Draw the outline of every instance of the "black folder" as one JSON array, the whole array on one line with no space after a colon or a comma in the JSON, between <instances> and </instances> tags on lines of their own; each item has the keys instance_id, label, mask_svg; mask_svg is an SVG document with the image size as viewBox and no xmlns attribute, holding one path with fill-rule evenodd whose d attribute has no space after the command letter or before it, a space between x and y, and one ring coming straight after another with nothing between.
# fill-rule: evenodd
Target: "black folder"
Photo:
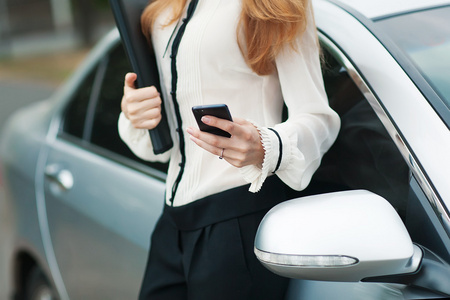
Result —
<instances>
[{"instance_id":1,"label":"black folder","mask_svg":"<svg viewBox=\"0 0 450 300\"><path fill-rule=\"evenodd\" d=\"M160 92L161 90L158 70L156 63L156 58L152 47L143 34L141 29L140 18L143 10L149 2L148 0L110 0L110 5L112 9L116 24L119 30L124 47L134 72L137 74L137 87L155 86ZM167 120L167 116L163 104L162 109L162 119L158 126L154 129L149 131L154 153L159 154L169 150L173 145Z\"/></svg>"}]
</instances>

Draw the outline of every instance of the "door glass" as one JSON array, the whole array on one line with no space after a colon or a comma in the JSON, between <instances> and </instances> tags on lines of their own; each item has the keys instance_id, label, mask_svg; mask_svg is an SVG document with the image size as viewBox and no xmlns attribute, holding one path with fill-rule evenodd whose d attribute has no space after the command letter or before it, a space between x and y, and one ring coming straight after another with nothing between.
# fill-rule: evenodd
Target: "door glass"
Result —
<instances>
[{"instance_id":1,"label":"door glass","mask_svg":"<svg viewBox=\"0 0 450 300\"><path fill-rule=\"evenodd\" d=\"M66 109L64 116L62 128L62 132L78 138L82 139L83 135L84 127L86 121L86 117L87 109L93 87L94 80L97 73L97 66L89 74L80 85Z\"/></svg>"},{"instance_id":2,"label":"door glass","mask_svg":"<svg viewBox=\"0 0 450 300\"><path fill-rule=\"evenodd\" d=\"M334 185L338 190L353 189L365 189L373 192L383 197L391 203L403 219L406 214L406 203L408 198L409 178L409 169L398 149L374 111L366 99L345 70L328 52L324 51L324 59L326 63L323 71L325 84L331 107L341 116L341 128L336 142L324 157L321 166L314 176L315 180L325 185Z\"/></svg>"},{"instance_id":3,"label":"door glass","mask_svg":"<svg viewBox=\"0 0 450 300\"><path fill-rule=\"evenodd\" d=\"M90 142L96 145L120 154L128 155L124 149L125 145L120 139L117 128L117 122L121 109L120 105L123 93L123 85L125 74L131 70L122 47L118 46L109 55L108 65L106 69L95 109L93 125Z\"/></svg>"},{"instance_id":4,"label":"door glass","mask_svg":"<svg viewBox=\"0 0 450 300\"><path fill-rule=\"evenodd\" d=\"M90 142L95 145L150 166L164 172L167 172L167 164L143 161L133 154L119 136L117 126L119 115L121 111L121 101L123 93L123 88L125 75L132 70L130 65L126 57L123 47L119 45L110 52L107 66L95 108L92 130L90 134Z\"/></svg>"}]
</instances>

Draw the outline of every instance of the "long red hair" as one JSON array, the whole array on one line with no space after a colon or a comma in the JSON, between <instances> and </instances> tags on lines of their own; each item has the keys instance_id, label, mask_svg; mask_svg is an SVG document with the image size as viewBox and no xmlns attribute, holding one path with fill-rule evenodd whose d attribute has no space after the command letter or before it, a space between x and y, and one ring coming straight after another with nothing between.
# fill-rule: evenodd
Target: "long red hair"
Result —
<instances>
[{"instance_id":1,"label":"long red hair","mask_svg":"<svg viewBox=\"0 0 450 300\"><path fill-rule=\"evenodd\" d=\"M239 23L237 35L238 43L247 63L253 71L260 75L266 75L271 73L274 68L274 61L276 56L287 43L295 49L294 42L298 34L301 34L305 30L307 22L307 10L308 0L242 0L242 10ZM180 18L187 3L187 0L154 0L147 6L142 15L141 22L144 34L149 38L152 26L157 16L164 10L171 6L173 13L172 18L167 25L171 24ZM243 39L239 38L239 32L242 27Z\"/></svg>"}]
</instances>

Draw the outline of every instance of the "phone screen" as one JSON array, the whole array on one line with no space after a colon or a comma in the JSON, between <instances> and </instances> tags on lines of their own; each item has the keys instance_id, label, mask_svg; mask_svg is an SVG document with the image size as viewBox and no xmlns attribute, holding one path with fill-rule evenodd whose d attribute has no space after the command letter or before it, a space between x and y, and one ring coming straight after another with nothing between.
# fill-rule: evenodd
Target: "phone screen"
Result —
<instances>
[{"instance_id":1,"label":"phone screen","mask_svg":"<svg viewBox=\"0 0 450 300\"><path fill-rule=\"evenodd\" d=\"M232 136L227 132L215 127L213 127L203 123L201 120L202 117L206 115L213 116L215 117L232 121L232 117L226 104L217 104L213 105L207 105L197 106L191 107L200 130L206 132L221 136L228 137L228 138Z\"/></svg>"}]
</instances>

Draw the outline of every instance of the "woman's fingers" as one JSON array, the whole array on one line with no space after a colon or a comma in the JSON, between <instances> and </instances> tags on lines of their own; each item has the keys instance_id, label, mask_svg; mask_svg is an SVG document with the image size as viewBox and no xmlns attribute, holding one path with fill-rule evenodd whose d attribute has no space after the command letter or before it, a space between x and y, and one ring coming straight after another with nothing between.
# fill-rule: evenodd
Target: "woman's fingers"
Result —
<instances>
[{"instance_id":1,"label":"woman's fingers","mask_svg":"<svg viewBox=\"0 0 450 300\"><path fill-rule=\"evenodd\" d=\"M231 138L223 137L200 131L199 129L190 127L186 131L191 135L191 139L199 146L215 155L220 156L222 152L224 148L224 158L231 164L237 167L240 167L252 164L260 166L262 163L264 156L264 152L258 130L254 127L252 123L242 119L235 119L235 122L233 122L208 116L201 119L207 124L219 128L228 132L232 135Z\"/></svg>"},{"instance_id":2,"label":"woman's fingers","mask_svg":"<svg viewBox=\"0 0 450 300\"><path fill-rule=\"evenodd\" d=\"M137 74L135 73L127 73L125 77L124 85L124 89L135 89L135 82L137 78Z\"/></svg>"},{"instance_id":3,"label":"woman's fingers","mask_svg":"<svg viewBox=\"0 0 450 300\"><path fill-rule=\"evenodd\" d=\"M204 140L197 137L193 134L192 135L189 127L187 132L191 134L190 139L194 142L200 147L209 152L215 155L220 156L223 148L220 148L209 143L204 141Z\"/></svg>"},{"instance_id":4,"label":"woman's fingers","mask_svg":"<svg viewBox=\"0 0 450 300\"><path fill-rule=\"evenodd\" d=\"M158 98L160 97L160 95L156 88L153 86L136 89L135 86L135 82L138 76L134 73L127 73L125 77L124 86L124 97L127 102L139 102L144 101L149 99Z\"/></svg>"},{"instance_id":5,"label":"woman's fingers","mask_svg":"<svg viewBox=\"0 0 450 300\"><path fill-rule=\"evenodd\" d=\"M212 126L223 130L231 134L231 135L235 135L237 133L235 124L231 121L219 118L212 116L203 116L201 120L204 123L210 126Z\"/></svg>"},{"instance_id":6,"label":"woman's fingers","mask_svg":"<svg viewBox=\"0 0 450 300\"><path fill-rule=\"evenodd\" d=\"M162 101L159 93L154 86L136 89L134 84L138 76L134 73L129 73L125 76L124 87L124 94L121 105L122 110L125 115L131 122L135 128L144 129L153 129L158 125L161 119L161 105Z\"/></svg>"},{"instance_id":7,"label":"woman's fingers","mask_svg":"<svg viewBox=\"0 0 450 300\"><path fill-rule=\"evenodd\" d=\"M136 128L146 128L144 124L149 124L145 121L150 121L157 118L158 123L161 117L161 107L152 105L149 102L151 101L146 101L144 102L129 104L128 109L129 119Z\"/></svg>"},{"instance_id":8,"label":"woman's fingers","mask_svg":"<svg viewBox=\"0 0 450 300\"><path fill-rule=\"evenodd\" d=\"M236 167L242 167L243 156L241 152L238 152L234 150L230 147L222 147L224 148L217 147L207 143L200 139L195 137L196 136L192 135L191 134L190 139L200 147L216 156L221 157L225 160L232 165ZM207 134L205 135L213 135L211 134L205 133ZM188 132L190 131L188 128Z\"/></svg>"},{"instance_id":9,"label":"woman's fingers","mask_svg":"<svg viewBox=\"0 0 450 300\"><path fill-rule=\"evenodd\" d=\"M152 87L148 87L137 89L132 90L132 89L128 90L124 95L125 95L126 101L131 103L134 102L139 102L147 100L159 98L161 96L160 95L154 86L150 86Z\"/></svg>"},{"instance_id":10,"label":"woman's fingers","mask_svg":"<svg viewBox=\"0 0 450 300\"><path fill-rule=\"evenodd\" d=\"M206 144L214 148L221 149L227 147L232 147L233 141L232 143L231 138L228 138L220 136L214 134L201 131L199 129L190 127L186 130L190 135L202 142L199 144L198 142L197 144L206 150L216 154L217 151L213 152L214 151L210 151L211 147L203 147L203 144Z\"/></svg>"},{"instance_id":11,"label":"woman's fingers","mask_svg":"<svg viewBox=\"0 0 450 300\"><path fill-rule=\"evenodd\" d=\"M152 117L139 119L134 122L132 122L133 126L138 129L148 129L150 130L154 128L158 125L161 120L162 117L161 114L156 114L155 117Z\"/></svg>"}]
</instances>

